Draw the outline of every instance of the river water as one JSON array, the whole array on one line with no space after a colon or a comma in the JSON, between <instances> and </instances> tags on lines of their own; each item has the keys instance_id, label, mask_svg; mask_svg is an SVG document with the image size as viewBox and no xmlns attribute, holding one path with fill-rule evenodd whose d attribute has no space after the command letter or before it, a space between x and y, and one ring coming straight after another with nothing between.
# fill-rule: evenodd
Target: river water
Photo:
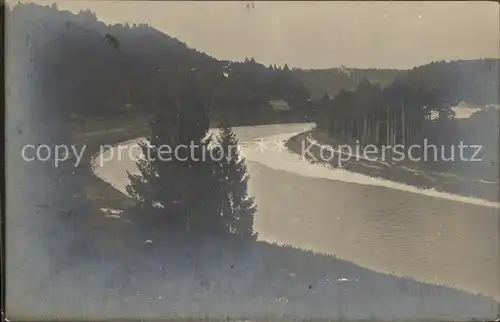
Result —
<instances>
[{"instance_id":1,"label":"river water","mask_svg":"<svg viewBox=\"0 0 500 322\"><path fill-rule=\"evenodd\" d=\"M290 124L235 128L249 166L250 176L250 193L255 196L258 209L255 226L261 240L289 245L321 253L331 254L377 271L391 273L401 276L411 276L421 281L455 287L474 293L481 293L500 301L499 216L498 205L480 200L421 190L344 171L328 169L320 165L307 164L296 155L280 149L276 142L309 128L310 124ZM134 163L123 155L119 161L107 161L95 169L97 174L123 192L127 182L126 171L137 172ZM266 147L259 150L255 141L261 139L266 142ZM105 153L117 153L116 148ZM123 145L134 144L134 140Z\"/></svg>"}]
</instances>

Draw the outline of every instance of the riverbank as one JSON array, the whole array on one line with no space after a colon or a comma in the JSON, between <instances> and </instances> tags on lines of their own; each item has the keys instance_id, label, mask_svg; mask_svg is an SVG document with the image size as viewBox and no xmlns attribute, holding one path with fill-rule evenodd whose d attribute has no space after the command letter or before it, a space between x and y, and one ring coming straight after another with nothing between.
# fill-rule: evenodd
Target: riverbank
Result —
<instances>
[{"instance_id":1,"label":"riverbank","mask_svg":"<svg viewBox=\"0 0 500 322\"><path fill-rule=\"evenodd\" d=\"M498 181L487 181L482 179L437 171L432 171L428 166L418 162L400 162L395 164L381 160L357 158L354 154L349 160L345 161L341 165L343 169L377 178L388 180L413 186L423 189L432 189L438 191L451 193L463 196L484 199L488 201L497 202L499 199ZM287 141L286 146L290 151L304 156L307 161L314 163L320 163L333 168L339 167L338 147L343 143L329 137L317 129L314 129L294 136ZM332 147L337 151L331 157L330 152L324 152L326 147ZM328 154L328 158L323 157ZM349 156L343 156L347 159ZM354 147L351 151L355 151Z\"/></svg>"},{"instance_id":2,"label":"riverbank","mask_svg":"<svg viewBox=\"0 0 500 322\"><path fill-rule=\"evenodd\" d=\"M117 190L110 184L102 180L94 174L93 158L101 151L101 147L118 144L139 137L146 137L149 132L149 119L146 115L129 119L103 120L92 120L84 122L73 122L72 127L72 142L79 150L83 145L85 148L81 163L78 167L74 168L71 180L73 184L79 186L80 200L70 208L75 211L72 218L76 225L74 243L71 248L76 253L80 263L90 259L101 258L107 255L125 254L127 250L127 232L132 222L132 216L128 210L134 205L133 200Z\"/></svg>"}]
</instances>

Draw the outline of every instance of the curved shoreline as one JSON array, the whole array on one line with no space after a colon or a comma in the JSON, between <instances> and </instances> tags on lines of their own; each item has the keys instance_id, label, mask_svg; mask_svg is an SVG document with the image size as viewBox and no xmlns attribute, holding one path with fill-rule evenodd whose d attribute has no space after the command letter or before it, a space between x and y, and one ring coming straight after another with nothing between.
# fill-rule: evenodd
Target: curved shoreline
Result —
<instances>
[{"instance_id":1,"label":"curved shoreline","mask_svg":"<svg viewBox=\"0 0 500 322\"><path fill-rule=\"evenodd\" d=\"M417 185L413 185L402 182L369 175L362 173L350 170L335 168L330 164L326 162L313 163L309 160L306 160L301 157L300 145L306 137L308 132L296 133L286 139L286 146L295 157L300 159L311 166L322 168L332 172L331 174L320 177L330 178L334 180L370 185L376 185L388 188L395 189L427 196L482 206L500 209L500 202L493 201L486 199L458 194L441 189L420 187ZM310 151L314 156L318 158L318 147L317 143L313 143L317 149L312 148ZM283 136L276 138L267 138L270 140L285 139Z\"/></svg>"},{"instance_id":2,"label":"curved shoreline","mask_svg":"<svg viewBox=\"0 0 500 322\"><path fill-rule=\"evenodd\" d=\"M328 179L364 185L373 185L422 195L432 197L492 208L500 209L500 202L495 202L484 199L456 194L431 188L421 188L417 186L368 175L343 169L336 169L331 167L327 164L315 164L301 158L300 153L290 145L291 140L306 132L292 132L288 133L260 137L250 140L241 142L242 155L249 161L256 162L277 170L282 170L302 176ZM290 152L285 152L287 155L272 149L267 149L264 154L253 151L255 147L249 147L247 143L253 143L261 140L267 142L274 142L283 141L287 142L287 147ZM95 175L105 182L110 184L123 194L128 197L124 187L119 187L110 180L107 180L105 176L96 172L96 160L99 156L101 152L98 152L91 156L91 164ZM145 138L140 136L140 138L128 140L114 144L112 149L118 146L122 146L134 144L138 141ZM302 164L299 168L295 167L298 161ZM289 162L280 162L284 157Z\"/></svg>"}]
</instances>

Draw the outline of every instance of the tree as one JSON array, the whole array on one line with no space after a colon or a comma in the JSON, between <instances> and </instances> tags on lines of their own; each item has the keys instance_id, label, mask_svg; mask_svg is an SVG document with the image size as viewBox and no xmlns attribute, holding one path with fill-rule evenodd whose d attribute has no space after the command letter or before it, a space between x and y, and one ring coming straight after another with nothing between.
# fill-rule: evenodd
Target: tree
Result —
<instances>
[{"instance_id":1,"label":"tree","mask_svg":"<svg viewBox=\"0 0 500 322\"><path fill-rule=\"evenodd\" d=\"M217 157L213 159L219 160L216 172L216 176L218 179L218 191L220 198L220 211L224 222L228 230L237 235L249 238L256 239L257 235L253 229L254 215L257 209L254 203L253 198L248 196L247 188L249 179L245 159L240 156L238 149L238 141L235 134L228 126L222 125L219 130L219 134L216 141L217 151Z\"/></svg>"},{"instance_id":2,"label":"tree","mask_svg":"<svg viewBox=\"0 0 500 322\"><path fill-rule=\"evenodd\" d=\"M238 142L235 135L229 127L222 127L216 141L211 135L207 137L210 116L208 109L206 90L201 82L204 78L199 75L187 77L186 89L178 93L178 98L165 97L162 104L156 110L151 125L151 135L146 142L139 143L144 157L137 161L139 174L128 174L131 183L127 187L127 192L135 198L143 213L164 217L170 226L178 230L215 234L232 233L243 237L256 238L253 228L253 218L256 208L251 197L247 193L248 178L245 160L241 158L237 150Z\"/></svg>"},{"instance_id":3,"label":"tree","mask_svg":"<svg viewBox=\"0 0 500 322\"><path fill-rule=\"evenodd\" d=\"M86 10L80 10L79 12L79 16L82 17L83 20L86 20L90 22L94 22L97 21L97 17L96 14L89 9L84 9ZM51 5L51 9L57 10L57 6L54 8L53 9ZM55 3L52 5L56 5Z\"/></svg>"},{"instance_id":4,"label":"tree","mask_svg":"<svg viewBox=\"0 0 500 322\"><path fill-rule=\"evenodd\" d=\"M331 112L330 107L330 98L326 92L316 104L317 105L317 109L320 113L318 118L316 122L318 124L319 128L321 128L328 133L331 131L330 126L331 122L336 120L330 120L330 118L327 112Z\"/></svg>"},{"instance_id":5,"label":"tree","mask_svg":"<svg viewBox=\"0 0 500 322\"><path fill-rule=\"evenodd\" d=\"M128 174L131 183L127 187L127 192L138 200L141 210L147 213L164 215L171 225L179 229L183 228L188 231L198 229L204 229L212 232L221 230L221 223L217 216L217 199L213 188L215 184L213 173L214 167L211 161L203 155L208 149L210 138L206 139L209 126L209 117L204 100L195 84L188 82L187 89L180 93L179 98L174 100L167 99L163 107L156 110L155 116L151 123L151 135L146 142L141 142L143 158L136 161L140 174Z\"/></svg>"}]
</instances>

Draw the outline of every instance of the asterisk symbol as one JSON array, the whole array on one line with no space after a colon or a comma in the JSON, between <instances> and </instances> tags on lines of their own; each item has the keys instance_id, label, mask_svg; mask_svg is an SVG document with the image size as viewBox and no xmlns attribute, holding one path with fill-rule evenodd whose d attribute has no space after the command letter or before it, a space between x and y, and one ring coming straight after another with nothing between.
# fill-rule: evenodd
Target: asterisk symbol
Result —
<instances>
[{"instance_id":1,"label":"asterisk symbol","mask_svg":"<svg viewBox=\"0 0 500 322\"><path fill-rule=\"evenodd\" d=\"M282 151L286 150L285 143L285 141L281 140L277 140L279 141L275 141L274 144L275 144L274 149L281 153Z\"/></svg>"},{"instance_id":2,"label":"asterisk symbol","mask_svg":"<svg viewBox=\"0 0 500 322\"><path fill-rule=\"evenodd\" d=\"M257 146L256 147L257 151L261 152L262 153L268 148L267 146L267 142L262 139L259 140L255 142Z\"/></svg>"}]
</instances>

